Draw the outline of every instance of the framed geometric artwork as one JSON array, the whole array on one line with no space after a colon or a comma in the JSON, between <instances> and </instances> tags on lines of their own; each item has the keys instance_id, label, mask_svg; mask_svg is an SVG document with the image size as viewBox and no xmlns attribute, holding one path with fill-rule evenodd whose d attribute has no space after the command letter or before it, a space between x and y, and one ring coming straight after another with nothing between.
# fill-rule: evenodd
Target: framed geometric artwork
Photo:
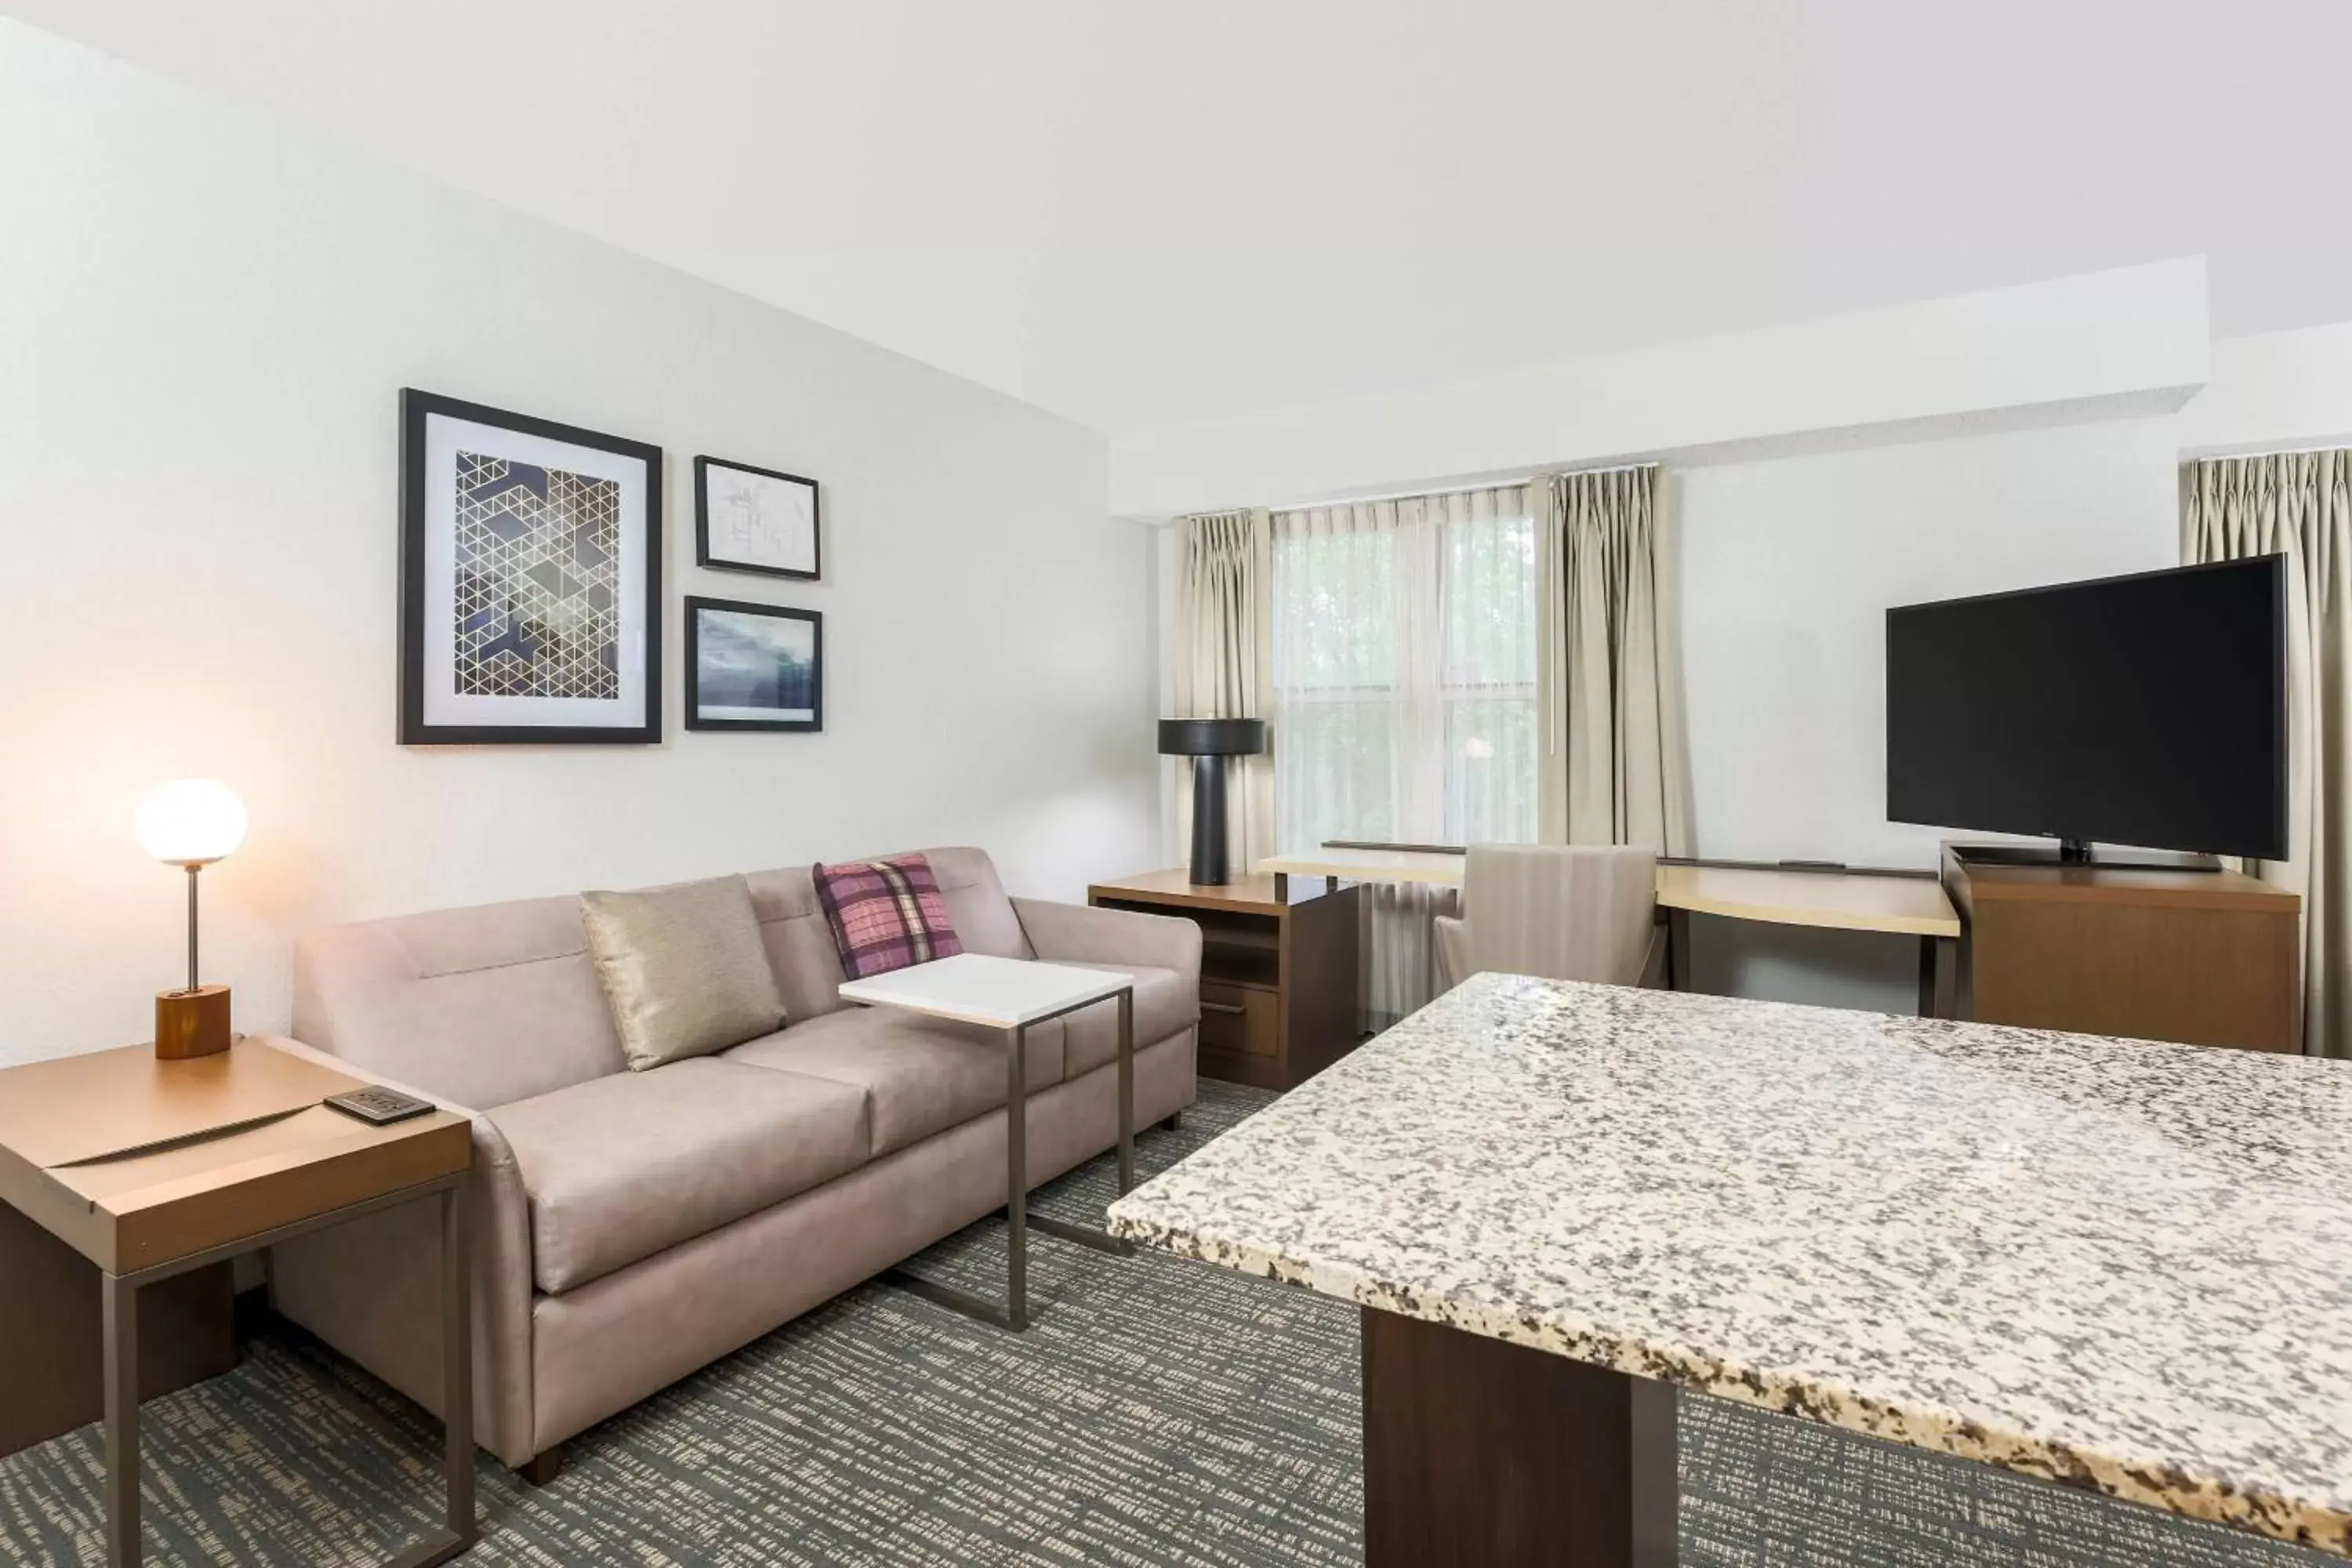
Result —
<instances>
[{"instance_id":1,"label":"framed geometric artwork","mask_svg":"<svg viewBox=\"0 0 2352 1568\"><path fill-rule=\"evenodd\" d=\"M695 460L697 564L709 568L814 581L821 576L819 486L814 479L698 455Z\"/></svg>"},{"instance_id":2,"label":"framed geometric artwork","mask_svg":"<svg viewBox=\"0 0 2352 1568\"><path fill-rule=\"evenodd\" d=\"M823 647L821 614L760 604L688 596L685 600L686 728L702 731L818 731L823 728Z\"/></svg>"},{"instance_id":3,"label":"framed geometric artwork","mask_svg":"<svg viewBox=\"0 0 2352 1568\"><path fill-rule=\"evenodd\" d=\"M415 744L656 743L661 735L661 450L656 447L406 388L402 391L399 743Z\"/></svg>"}]
</instances>

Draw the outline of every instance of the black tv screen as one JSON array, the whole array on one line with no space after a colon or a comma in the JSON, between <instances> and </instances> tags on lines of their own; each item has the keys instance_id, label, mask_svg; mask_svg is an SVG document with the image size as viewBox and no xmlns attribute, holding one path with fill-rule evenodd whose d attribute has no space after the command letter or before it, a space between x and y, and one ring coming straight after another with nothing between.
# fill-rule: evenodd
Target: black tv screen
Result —
<instances>
[{"instance_id":1,"label":"black tv screen","mask_svg":"<svg viewBox=\"0 0 2352 1568\"><path fill-rule=\"evenodd\" d=\"M1887 816L1893 821L2278 859L2287 855L2284 561L2270 556L1891 609L1886 612Z\"/></svg>"}]
</instances>

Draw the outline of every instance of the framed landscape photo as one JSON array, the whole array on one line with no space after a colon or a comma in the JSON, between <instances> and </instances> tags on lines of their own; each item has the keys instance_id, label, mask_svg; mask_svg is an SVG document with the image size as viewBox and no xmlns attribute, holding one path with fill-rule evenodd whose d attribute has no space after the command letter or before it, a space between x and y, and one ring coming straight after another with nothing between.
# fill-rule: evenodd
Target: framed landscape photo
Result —
<instances>
[{"instance_id":1,"label":"framed landscape photo","mask_svg":"<svg viewBox=\"0 0 2352 1568\"><path fill-rule=\"evenodd\" d=\"M695 459L697 564L708 568L813 581L821 577L820 488L814 479L698 455Z\"/></svg>"},{"instance_id":2,"label":"framed landscape photo","mask_svg":"<svg viewBox=\"0 0 2352 1568\"><path fill-rule=\"evenodd\" d=\"M406 388L402 393L398 734L400 744L652 743L661 739L660 599L662 456L658 447Z\"/></svg>"},{"instance_id":3,"label":"framed landscape photo","mask_svg":"<svg viewBox=\"0 0 2352 1568\"><path fill-rule=\"evenodd\" d=\"M823 647L821 613L759 604L688 596L685 601L686 727L691 730L818 732L823 728Z\"/></svg>"}]
</instances>

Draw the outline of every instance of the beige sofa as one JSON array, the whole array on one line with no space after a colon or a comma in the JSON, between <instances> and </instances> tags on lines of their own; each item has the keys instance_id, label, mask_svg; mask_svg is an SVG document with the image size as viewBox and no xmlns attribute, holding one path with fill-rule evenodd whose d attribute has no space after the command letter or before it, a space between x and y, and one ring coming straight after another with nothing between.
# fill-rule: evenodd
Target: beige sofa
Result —
<instances>
[{"instance_id":1,"label":"beige sofa","mask_svg":"<svg viewBox=\"0 0 2352 1568\"><path fill-rule=\"evenodd\" d=\"M628 1072L572 897L456 910L322 930L297 945L293 1049L325 1053L341 1065L473 1116L477 1429L486 1448L543 1479L562 1441L1002 1205L1006 1143L1004 1036L841 1003L843 973L807 868L751 874L747 880L787 1013L787 1027L727 1052ZM1137 1126L1169 1118L1193 1100L1200 938L1192 922L1008 897L984 852L952 847L927 852L964 949L1133 972ZM428 1205L408 1206L276 1247L269 1274L276 1308L431 1410L439 1407L436 1241ZM1034 1184L1116 1144L1116 1001L1031 1030L1027 1158Z\"/></svg>"}]
</instances>

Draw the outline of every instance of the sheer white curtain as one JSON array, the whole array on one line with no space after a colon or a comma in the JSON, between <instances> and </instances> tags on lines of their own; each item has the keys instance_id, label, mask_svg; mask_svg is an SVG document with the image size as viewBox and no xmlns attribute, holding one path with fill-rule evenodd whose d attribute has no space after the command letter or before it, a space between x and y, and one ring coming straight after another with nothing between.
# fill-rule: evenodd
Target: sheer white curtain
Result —
<instances>
[{"instance_id":1,"label":"sheer white curtain","mask_svg":"<svg viewBox=\"0 0 2352 1568\"><path fill-rule=\"evenodd\" d=\"M1307 849L1331 838L1451 844L1529 841L1536 837L1538 738L1535 527L1527 487L1514 487L1281 511L1273 514L1272 616L1276 841L1282 850ZM1368 888L1367 1002L1375 1016L1400 1016L1429 997L1429 915L1452 910L1452 895L1376 884Z\"/></svg>"}]
</instances>

